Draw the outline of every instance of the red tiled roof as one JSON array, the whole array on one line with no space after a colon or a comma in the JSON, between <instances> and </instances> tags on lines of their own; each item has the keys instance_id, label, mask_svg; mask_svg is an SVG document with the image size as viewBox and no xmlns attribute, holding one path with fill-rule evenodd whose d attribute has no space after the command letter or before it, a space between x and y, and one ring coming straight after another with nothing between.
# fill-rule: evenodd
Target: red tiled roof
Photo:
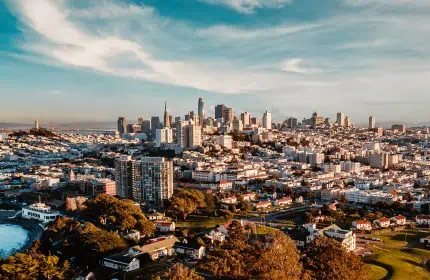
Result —
<instances>
[{"instance_id":1,"label":"red tiled roof","mask_svg":"<svg viewBox=\"0 0 430 280\"><path fill-rule=\"evenodd\" d=\"M355 223L358 224L371 224L370 221L366 220L356 220Z\"/></svg>"}]
</instances>

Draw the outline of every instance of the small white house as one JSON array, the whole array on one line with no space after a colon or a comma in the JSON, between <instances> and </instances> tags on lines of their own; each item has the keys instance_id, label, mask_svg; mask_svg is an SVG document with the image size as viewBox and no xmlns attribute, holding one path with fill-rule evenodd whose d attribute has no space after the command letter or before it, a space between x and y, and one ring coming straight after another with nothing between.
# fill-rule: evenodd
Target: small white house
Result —
<instances>
[{"instance_id":1,"label":"small white house","mask_svg":"<svg viewBox=\"0 0 430 280\"><path fill-rule=\"evenodd\" d=\"M430 215L417 215L416 218L416 223L419 225L430 225Z\"/></svg>"},{"instance_id":2,"label":"small white house","mask_svg":"<svg viewBox=\"0 0 430 280\"><path fill-rule=\"evenodd\" d=\"M369 231L372 230L372 226L370 221L366 220L357 220L352 223L352 225L353 227L358 230L365 230Z\"/></svg>"}]
</instances>

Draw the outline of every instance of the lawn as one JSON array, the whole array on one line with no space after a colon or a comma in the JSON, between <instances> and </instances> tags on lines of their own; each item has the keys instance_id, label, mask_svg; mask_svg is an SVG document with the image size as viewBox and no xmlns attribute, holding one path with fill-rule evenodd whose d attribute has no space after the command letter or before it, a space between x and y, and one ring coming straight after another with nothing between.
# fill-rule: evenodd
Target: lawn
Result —
<instances>
[{"instance_id":1,"label":"lawn","mask_svg":"<svg viewBox=\"0 0 430 280\"><path fill-rule=\"evenodd\" d=\"M383 243L376 243L368 248L374 252L374 254L364 259L368 264L371 271L372 279L378 280L387 278L392 279L430 279L430 272L424 267L423 263L424 259L430 259L430 251L425 249L420 248L419 239L430 234L427 232L419 232L415 230L403 230L405 231L393 232L389 232L373 235L383 240Z\"/></svg>"},{"instance_id":2,"label":"lawn","mask_svg":"<svg viewBox=\"0 0 430 280\"><path fill-rule=\"evenodd\" d=\"M223 218L219 217L211 217L207 218L206 216L190 215L191 216L187 217L186 221L179 221L176 223L176 227L181 228L211 228L216 226L217 225L222 225L228 222L228 221Z\"/></svg>"}]
</instances>

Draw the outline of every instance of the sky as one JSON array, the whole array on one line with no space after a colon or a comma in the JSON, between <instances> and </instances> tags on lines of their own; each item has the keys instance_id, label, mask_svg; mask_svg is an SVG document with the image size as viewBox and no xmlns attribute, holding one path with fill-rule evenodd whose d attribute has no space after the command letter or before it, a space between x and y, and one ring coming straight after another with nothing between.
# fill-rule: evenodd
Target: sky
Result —
<instances>
[{"instance_id":1,"label":"sky","mask_svg":"<svg viewBox=\"0 0 430 280\"><path fill-rule=\"evenodd\" d=\"M292 115L299 118L308 117L315 111L334 120L336 112L343 111L356 123L366 123L368 116L373 114L379 122L399 121L417 123L430 121L430 18L430 1L424 0L96 0L0 0L0 122L28 122L32 120L69 122L90 121L115 121L119 115L131 120L139 117L162 116L165 100L172 115L181 116L192 110L197 111L197 99L203 96L207 116L212 115L216 104L223 104L235 108L236 114L245 111L260 117L266 109L271 111L274 119L280 121Z\"/></svg>"}]
</instances>

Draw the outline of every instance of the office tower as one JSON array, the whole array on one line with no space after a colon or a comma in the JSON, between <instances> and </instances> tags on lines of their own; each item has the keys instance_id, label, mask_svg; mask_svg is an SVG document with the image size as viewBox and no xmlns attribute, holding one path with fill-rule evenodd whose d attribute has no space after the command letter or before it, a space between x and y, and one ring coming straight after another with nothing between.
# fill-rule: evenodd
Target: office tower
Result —
<instances>
[{"instance_id":1,"label":"office tower","mask_svg":"<svg viewBox=\"0 0 430 280\"><path fill-rule=\"evenodd\" d=\"M163 144L173 143L173 130L170 128L169 128L165 127L167 128L157 129L156 132L156 146L159 147Z\"/></svg>"},{"instance_id":2,"label":"office tower","mask_svg":"<svg viewBox=\"0 0 430 280\"><path fill-rule=\"evenodd\" d=\"M258 118L254 117L252 117L251 120L251 126L255 127L259 127L260 125L260 120Z\"/></svg>"},{"instance_id":3,"label":"office tower","mask_svg":"<svg viewBox=\"0 0 430 280\"><path fill-rule=\"evenodd\" d=\"M271 113L267 111L263 114L262 123L263 128L270 129L268 130L272 129L272 120Z\"/></svg>"},{"instance_id":4,"label":"office tower","mask_svg":"<svg viewBox=\"0 0 430 280\"><path fill-rule=\"evenodd\" d=\"M232 130L235 132L242 132L243 130L243 125L242 121L238 119L235 116L232 122Z\"/></svg>"},{"instance_id":5,"label":"office tower","mask_svg":"<svg viewBox=\"0 0 430 280\"><path fill-rule=\"evenodd\" d=\"M140 169L139 184L138 184L141 188L142 200L148 203L157 205L161 205L164 200L170 199L173 193L173 166L172 161L169 161L164 158L160 157L142 157L138 162Z\"/></svg>"},{"instance_id":6,"label":"office tower","mask_svg":"<svg viewBox=\"0 0 430 280\"><path fill-rule=\"evenodd\" d=\"M211 117L209 117L204 120L204 125L207 127L213 127L215 123L214 119Z\"/></svg>"},{"instance_id":7,"label":"office tower","mask_svg":"<svg viewBox=\"0 0 430 280\"><path fill-rule=\"evenodd\" d=\"M324 124L325 120L324 117L320 116L317 112L314 112L311 119L312 126L316 126Z\"/></svg>"},{"instance_id":8,"label":"office tower","mask_svg":"<svg viewBox=\"0 0 430 280\"><path fill-rule=\"evenodd\" d=\"M196 148L201 146L202 144L202 137L201 126L193 124L191 121L180 121L178 124L176 132L177 136L177 142L181 147L188 148Z\"/></svg>"},{"instance_id":9,"label":"office tower","mask_svg":"<svg viewBox=\"0 0 430 280\"><path fill-rule=\"evenodd\" d=\"M156 134L156 130L161 128L160 118L158 117L151 117L151 133L152 139L155 139Z\"/></svg>"},{"instance_id":10,"label":"office tower","mask_svg":"<svg viewBox=\"0 0 430 280\"><path fill-rule=\"evenodd\" d=\"M36 120L34 126L34 127L37 131L40 127L39 126L39 122L40 121Z\"/></svg>"},{"instance_id":11,"label":"office tower","mask_svg":"<svg viewBox=\"0 0 430 280\"><path fill-rule=\"evenodd\" d=\"M170 118L169 114L167 110L167 104L165 101L164 117L164 127L168 127L166 128L170 127L171 123L170 122Z\"/></svg>"},{"instance_id":12,"label":"office tower","mask_svg":"<svg viewBox=\"0 0 430 280\"><path fill-rule=\"evenodd\" d=\"M246 112L245 112L241 114L241 120L244 128L246 128L250 126L251 124L251 117L250 113Z\"/></svg>"},{"instance_id":13,"label":"office tower","mask_svg":"<svg viewBox=\"0 0 430 280\"><path fill-rule=\"evenodd\" d=\"M198 116L199 124L202 125L203 125L204 115L204 103L202 98L200 97L198 101Z\"/></svg>"},{"instance_id":14,"label":"office tower","mask_svg":"<svg viewBox=\"0 0 430 280\"><path fill-rule=\"evenodd\" d=\"M294 128L298 126L298 122L297 118L295 118L291 117L287 119L287 124L288 128Z\"/></svg>"},{"instance_id":15,"label":"office tower","mask_svg":"<svg viewBox=\"0 0 430 280\"><path fill-rule=\"evenodd\" d=\"M120 117L118 118L117 127L120 137L121 136L126 132L126 121L125 117Z\"/></svg>"},{"instance_id":16,"label":"office tower","mask_svg":"<svg viewBox=\"0 0 430 280\"><path fill-rule=\"evenodd\" d=\"M347 116L345 116L344 126L347 127L351 127L352 125L352 123L349 117Z\"/></svg>"},{"instance_id":17,"label":"office tower","mask_svg":"<svg viewBox=\"0 0 430 280\"><path fill-rule=\"evenodd\" d=\"M215 119L220 119L224 118L224 112L226 108L227 107L223 104L220 104L215 107Z\"/></svg>"},{"instance_id":18,"label":"office tower","mask_svg":"<svg viewBox=\"0 0 430 280\"><path fill-rule=\"evenodd\" d=\"M186 116L185 114L185 120L194 122L196 121L196 117L194 111L190 111Z\"/></svg>"},{"instance_id":19,"label":"office tower","mask_svg":"<svg viewBox=\"0 0 430 280\"><path fill-rule=\"evenodd\" d=\"M345 126L345 114L342 112L338 112L337 114L337 118L336 123L337 125L342 127Z\"/></svg>"},{"instance_id":20,"label":"office tower","mask_svg":"<svg viewBox=\"0 0 430 280\"><path fill-rule=\"evenodd\" d=\"M141 125L141 132L146 133L144 134L149 135L151 132L151 122L148 120L144 120Z\"/></svg>"},{"instance_id":21,"label":"office tower","mask_svg":"<svg viewBox=\"0 0 430 280\"><path fill-rule=\"evenodd\" d=\"M367 128L371 129L375 129L376 127L376 120L375 116L370 116L369 119L369 127Z\"/></svg>"},{"instance_id":22,"label":"office tower","mask_svg":"<svg viewBox=\"0 0 430 280\"><path fill-rule=\"evenodd\" d=\"M234 115L234 109L232 108L225 108L224 111L224 116L223 116L225 124L226 123L231 123L233 121Z\"/></svg>"},{"instance_id":23,"label":"office tower","mask_svg":"<svg viewBox=\"0 0 430 280\"><path fill-rule=\"evenodd\" d=\"M178 122L181 121L181 117L175 117L175 124L176 124L180 123Z\"/></svg>"},{"instance_id":24,"label":"office tower","mask_svg":"<svg viewBox=\"0 0 430 280\"><path fill-rule=\"evenodd\" d=\"M115 160L115 173L116 191L117 195L123 198L127 198L132 199L133 197L133 190L136 185L136 161L132 160L131 156L123 155Z\"/></svg>"},{"instance_id":25,"label":"office tower","mask_svg":"<svg viewBox=\"0 0 430 280\"><path fill-rule=\"evenodd\" d=\"M169 114L169 119L168 117L170 126L171 128L173 124L173 116Z\"/></svg>"},{"instance_id":26,"label":"office tower","mask_svg":"<svg viewBox=\"0 0 430 280\"><path fill-rule=\"evenodd\" d=\"M144 120L144 118L143 117L139 117L138 120L138 124L141 125L143 124Z\"/></svg>"}]
</instances>

